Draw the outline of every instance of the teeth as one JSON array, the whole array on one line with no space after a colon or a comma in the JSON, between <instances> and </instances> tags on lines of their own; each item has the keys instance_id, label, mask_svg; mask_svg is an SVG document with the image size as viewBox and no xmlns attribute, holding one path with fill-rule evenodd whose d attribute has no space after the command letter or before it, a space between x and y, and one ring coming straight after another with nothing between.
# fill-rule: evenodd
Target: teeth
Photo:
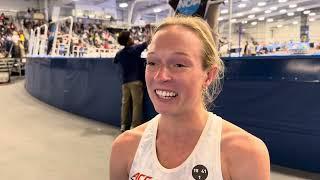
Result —
<instances>
[{"instance_id":1,"label":"teeth","mask_svg":"<svg viewBox=\"0 0 320 180\"><path fill-rule=\"evenodd\" d=\"M171 91L157 90L155 91L157 95L165 99L170 99L170 98L178 96L177 95L177 93Z\"/></svg>"}]
</instances>

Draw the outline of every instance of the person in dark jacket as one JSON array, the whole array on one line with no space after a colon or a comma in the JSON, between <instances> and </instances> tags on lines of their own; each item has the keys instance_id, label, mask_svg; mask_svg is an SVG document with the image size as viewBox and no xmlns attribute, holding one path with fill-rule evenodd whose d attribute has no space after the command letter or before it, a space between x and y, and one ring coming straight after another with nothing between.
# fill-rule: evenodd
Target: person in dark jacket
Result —
<instances>
[{"instance_id":1,"label":"person in dark jacket","mask_svg":"<svg viewBox=\"0 0 320 180\"><path fill-rule=\"evenodd\" d=\"M117 41L121 45L125 47L117 53L115 57L113 62L121 64L122 72L122 97L121 120L121 131L123 132L129 128L133 128L141 124L142 120L143 96L143 79L144 79L142 71L144 67L144 63L140 56L143 51L147 48L148 44L147 42L140 44L135 45L131 39L129 31L122 31L119 35ZM129 114L130 107L132 107L132 122L130 126L130 119L128 115Z\"/></svg>"}]
</instances>

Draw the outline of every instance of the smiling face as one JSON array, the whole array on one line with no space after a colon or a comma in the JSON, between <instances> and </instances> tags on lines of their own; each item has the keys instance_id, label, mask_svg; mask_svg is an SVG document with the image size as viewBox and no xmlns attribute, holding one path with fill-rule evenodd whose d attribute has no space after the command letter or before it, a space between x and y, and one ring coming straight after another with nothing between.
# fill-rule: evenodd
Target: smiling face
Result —
<instances>
[{"instance_id":1,"label":"smiling face","mask_svg":"<svg viewBox=\"0 0 320 180\"><path fill-rule=\"evenodd\" d=\"M190 30L182 26L176 25L171 25L158 31L154 36L150 44L147 57L146 78L146 82L149 95L157 112L164 115L173 115L186 114L195 112L203 107L202 98L202 92L204 85L208 84L208 74L202 67L202 44L197 35Z\"/></svg>"}]
</instances>

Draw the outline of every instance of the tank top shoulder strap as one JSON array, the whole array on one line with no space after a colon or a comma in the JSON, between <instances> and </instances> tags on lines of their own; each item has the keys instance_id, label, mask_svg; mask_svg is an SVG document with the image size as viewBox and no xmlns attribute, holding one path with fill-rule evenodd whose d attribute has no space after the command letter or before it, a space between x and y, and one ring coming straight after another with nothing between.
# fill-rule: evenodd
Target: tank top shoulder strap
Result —
<instances>
[{"instance_id":1,"label":"tank top shoulder strap","mask_svg":"<svg viewBox=\"0 0 320 180\"><path fill-rule=\"evenodd\" d=\"M219 140L219 144L221 140L222 129L223 119L219 116L211 112L209 114L210 118L209 118L212 122L211 127L211 131L209 131L213 133L212 135Z\"/></svg>"},{"instance_id":2,"label":"tank top shoulder strap","mask_svg":"<svg viewBox=\"0 0 320 180\"><path fill-rule=\"evenodd\" d=\"M215 176L214 178L217 179L223 179L221 163L221 137L222 131L223 125L222 127L223 121L223 119L219 116L215 114L210 112L210 118L209 118L212 122L209 132L208 137L209 139L213 140L211 146L213 147L212 162L216 162L214 163L213 164L213 169Z\"/></svg>"},{"instance_id":3,"label":"tank top shoulder strap","mask_svg":"<svg viewBox=\"0 0 320 180\"><path fill-rule=\"evenodd\" d=\"M137 149L135 155L134 159L131 166L130 173L130 174L142 163L148 161L148 159L146 158L152 157L152 154L151 154L154 142L154 138L156 131L158 123L158 120L160 116L159 114L156 116L148 122L146 129L145 129L141 138Z\"/></svg>"}]
</instances>

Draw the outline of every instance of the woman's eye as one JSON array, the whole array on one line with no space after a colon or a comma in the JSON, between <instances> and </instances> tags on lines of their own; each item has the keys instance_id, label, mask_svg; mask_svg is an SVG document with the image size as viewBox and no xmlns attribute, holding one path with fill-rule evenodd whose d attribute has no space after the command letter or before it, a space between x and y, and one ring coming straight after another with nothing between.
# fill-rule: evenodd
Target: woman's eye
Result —
<instances>
[{"instance_id":1,"label":"woman's eye","mask_svg":"<svg viewBox=\"0 0 320 180\"><path fill-rule=\"evenodd\" d=\"M153 62L147 62L146 65L150 66L154 66L156 64Z\"/></svg>"},{"instance_id":2,"label":"woman's eye","mask_svg":"<svg viewBox=\"0 0 320 180\"><path fill-rule=\"evenodd\" d=\"M185 65L181 64L175 64L175 67L187 67Z\"/></svg>"}]
</instances>

